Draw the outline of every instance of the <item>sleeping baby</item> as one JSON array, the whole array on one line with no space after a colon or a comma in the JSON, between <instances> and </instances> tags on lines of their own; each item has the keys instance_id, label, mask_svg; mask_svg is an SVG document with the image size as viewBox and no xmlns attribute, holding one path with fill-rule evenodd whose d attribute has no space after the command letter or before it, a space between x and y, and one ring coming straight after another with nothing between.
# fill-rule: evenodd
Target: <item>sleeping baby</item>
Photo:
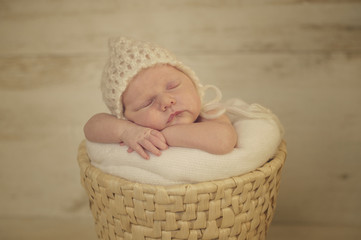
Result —
<instances>
[{"instance_id":1,"label":"sleeping baby","mask_svg":"<svg viewBox=\"0 0 361 240\"><path fill-rule=\"evenodd\" d=\"M239 175L253 170L261 166L275 155L283 136L283 129L277 117L269 110L257 104L248 104L238 98L221 102L222 94L217 87L210 85L203 86L193 71L175 58L169 51L151 43L121 37L109 40L110 54L102 75L101 86L104 101L111 113L99 113L90 118L84 126L86 141L87 153L93 165L106 173L132 181L149 184L168 185L200 182L226 178ZM206 90L213 90L215 98L210 101L204 101Z\"/></svg>"},{"instance_id":2,"label":"sleeping baby","mask_svg":"<svg viewBox=\"0 0 361 240\"><path fill-rule=\"evenodd\" d=\"M149 152L159 157L163 151L172 146L198 149L213 154L226 154L233 150L237 142L237 134L228 115L219 102L220 98L220 91L215 86L203 86L193 71L175 58L168 50L150 43L121 37L109 40L110 55L102 75L101 87L104 101L112 114L100 113L90 118L84 127L84 132L88 141L102 143L118 143L128 147L128 152L135 152L145 159L150 159ZM209 88L215 89L218 98L208 103L203 102L204 92Z\"/></svg>"}]
</instances>

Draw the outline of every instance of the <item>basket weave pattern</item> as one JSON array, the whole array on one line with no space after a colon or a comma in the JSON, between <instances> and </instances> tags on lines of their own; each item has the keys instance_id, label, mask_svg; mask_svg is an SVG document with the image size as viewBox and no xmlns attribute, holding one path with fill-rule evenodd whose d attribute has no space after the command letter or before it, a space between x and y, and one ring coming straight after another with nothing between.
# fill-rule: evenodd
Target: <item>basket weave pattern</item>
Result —
<instances>
[{"instance_id":1,"label":"basket weave pattern","mask_svg":"<svg viewBox=\"0 0 361 240\"><path fill-rule=\"evenodd\" d=\"M226 179L200 183L169 186L160 186L136 183L104 173L91 165L86 150L85 141L79 145L78 160L81 171L81 181L89 196L90 206L96 225L96 229L99 239L133 239L137 240L168 239L265 239L266 235L274 214L279 187L282 168L286 157L286 146L284 142L280 145L277 155L263 166L249 173L239 176Z\"/></svg>"}]
</instances>

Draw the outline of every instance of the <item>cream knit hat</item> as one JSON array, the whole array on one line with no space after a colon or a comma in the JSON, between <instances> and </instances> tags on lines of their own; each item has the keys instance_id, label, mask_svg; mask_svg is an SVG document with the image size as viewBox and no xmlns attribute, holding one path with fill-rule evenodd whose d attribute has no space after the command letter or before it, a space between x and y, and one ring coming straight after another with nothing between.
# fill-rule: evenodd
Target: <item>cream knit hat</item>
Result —
<instances>
[{"instance_id":1,"label":"cream knit hat","mask_svg":"<svg viewBox=\"0 0 361 240\"><path fill-rule=\"evenodd\" d=\"M104 101L112 114L118 118L125 118L123 115L123 108L121 96L126 89L130 81L142 70L153 66L157 64L167 64L172 66L183 72L191 79L192 79L199 93L201 100L202 100L204 93L204 89L195 73L188 67L179 61L167 50L148 42L139 41L123 37L109 39L109 58L104 68L104 69L101 81L101 88Z\"/></svg>"}]
</instances>

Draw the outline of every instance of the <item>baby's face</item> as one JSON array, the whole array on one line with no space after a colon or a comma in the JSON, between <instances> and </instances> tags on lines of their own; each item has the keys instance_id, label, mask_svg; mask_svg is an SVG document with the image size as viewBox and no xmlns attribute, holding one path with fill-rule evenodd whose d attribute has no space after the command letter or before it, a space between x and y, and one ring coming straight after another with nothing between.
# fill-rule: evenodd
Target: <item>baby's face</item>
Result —
<instances>
[{"instance_id":1,"label":"baby's face","mask_svg":"<svg viewBox=\"0 0 361 240\"><path fill-rule=\"evenodd\" d=\"M124 116L129 120L139 125L159 130L177 124L185 124L194 122L200 114L201 106L201 101L196 88L190 78L182 72L172 66L166 65L157 65L143 70L132 79L122 97L124 109Z\"/></svg>"}]
</instances>

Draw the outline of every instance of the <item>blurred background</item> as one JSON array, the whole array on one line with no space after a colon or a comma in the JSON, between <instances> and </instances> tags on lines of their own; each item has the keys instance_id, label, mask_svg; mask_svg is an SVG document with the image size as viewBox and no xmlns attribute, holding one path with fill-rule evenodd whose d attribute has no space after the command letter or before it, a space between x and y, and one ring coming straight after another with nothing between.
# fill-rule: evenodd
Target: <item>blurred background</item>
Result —
<instances>
[{"instance_id":1,"label":"blurred background","mask_svg":"<svg viewBox=\"0 0 361 240\"><path fill-rule=\"evenodd\" d=\"M112 36L123 35L158 43L175 53L181 60L194 69L204 83L217 84L226 98L238 97L250 103L257 102L269 108L278 115L285 127L288 146L288 157L283 173L275 217L268 236L268 240L299 239L361 239L361 106L361 0L316 0L312 1L292 0L184 0L172 1L108 0L104 1L88 0L0 0L0 225L0 239L97 239L85 192L80 184L79 170L76 159L78 146L83 137L82 126L93 113L107 111L101 99L99 88L100 75L107 55L107 39Z\"/></svg>"}]
</instances>

